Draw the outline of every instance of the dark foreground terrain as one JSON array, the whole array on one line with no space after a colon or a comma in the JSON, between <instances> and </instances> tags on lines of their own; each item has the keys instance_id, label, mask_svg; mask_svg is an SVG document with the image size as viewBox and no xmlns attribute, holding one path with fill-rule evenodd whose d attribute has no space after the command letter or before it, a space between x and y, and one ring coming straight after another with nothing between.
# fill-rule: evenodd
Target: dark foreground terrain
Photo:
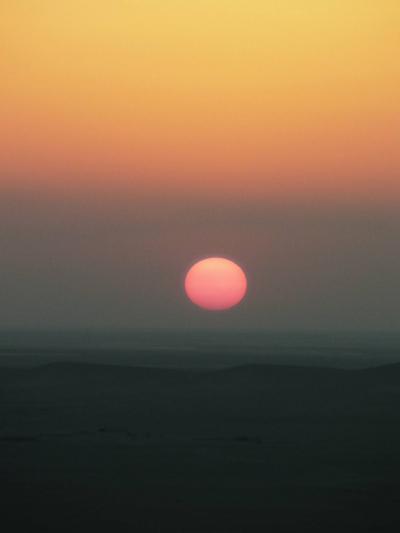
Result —
<instances>
[{"instance_id":1,"label":"dark foreground terrain","mask_svg":"<svg viewBox=\"0 0 400 533\"><path fill-rule=\"evenodd\" d=\"M395 364L366 369L338 369L294 366L248 365L218 369L150 368L61 361L34 367L1 367L0 372L0 439L1 517L2 531L52 531L212 532L355 532L359 531L394 532L400 528L400 365Z\"/></svg>"}]
</instances>

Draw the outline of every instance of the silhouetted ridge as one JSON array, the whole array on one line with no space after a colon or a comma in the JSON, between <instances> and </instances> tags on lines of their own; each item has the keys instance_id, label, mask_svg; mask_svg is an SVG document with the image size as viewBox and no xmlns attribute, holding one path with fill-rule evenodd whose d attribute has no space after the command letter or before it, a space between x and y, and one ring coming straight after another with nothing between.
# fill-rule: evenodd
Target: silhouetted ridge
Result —
<instances>
[{"instance_id":1,"label":"silhouetted ridge","mask_svg":"<svg viewBox=\"0 0 400 533\"><path fill-rule=\"evenodd\" d=\"M147 367L136 367L117 365L84 363L76 362L56 362L35 367L19 369L13 368L6 368L0 369L0 379L5 379L9 376L24 379L65 379L81 380L93 380L129 382L141 382L157 380L164 381L184 379L186 375L192 375L191 371L167 368Z\"/></svg>"},{"instance_id":2,"label":"silhouetted ridge","mask_svg":"<svg viewBox=\"0 0 400 533\"><path fill-rule=\"evenodd\" d=\"M297 366L289 365L278 365L256 364L250 364L246 365L240 365L222 369L214 370L214 374L231 376L238 375L242 375L260 377L267 377L272 375L276 376L281 375L291 375L295 376L312 375L318 375L323 376L333 374L337 375L342 374L347 371L340 369L325 367Z\"/></svg>"},{"instance_id":3,"label":"silhouetted ridge","mask_svg":"<svg viewBox=\"0 0 400 533\"><path fill-rule=\"evenodd\" d=\"M61 361L28 368L18 368L0 367L0 380L4 381L10 378L42 379L53 378L88 380L96 379L104 381L138 382L159 381L182 383L227 384L243 383L250 384L276 384L283 383L292 384L348 382L352 381L370 383L374 382L379 383L383 380L392 383L400 383L400 363L355 370L305 366L254 364L242 365L213 370L185 369L165 367L137 366L129 366L67 361Z\"/></svg>"},{"instance_id":4,"label":"silhouetted ridge","mask_svg":"<svg viewBox=\"0 0 400 533\"><path fill-rule=\"evenodd\" d=\"M346 371L330 368L275 365L257 365L249 364L217 370L213 372L208 373L207 379L209 383L233 385L241 386L250 385L265 386L277 384L300 385L307 383L335 382L350 376Z\"/></svg>"},{"instance_id":5,"label":"silhouetted ridge","mask_svg":"<svg viewBox=\"0 0 400 533\"><path fill-rule=\"evenodd\" d=\"M376 376L380 375L381 376L389 376L395 375L400 377L400 363L392 363L394 364L389 364L359 369L358 372L362 374L372 374Z\"/></svg>"}]
</instances>

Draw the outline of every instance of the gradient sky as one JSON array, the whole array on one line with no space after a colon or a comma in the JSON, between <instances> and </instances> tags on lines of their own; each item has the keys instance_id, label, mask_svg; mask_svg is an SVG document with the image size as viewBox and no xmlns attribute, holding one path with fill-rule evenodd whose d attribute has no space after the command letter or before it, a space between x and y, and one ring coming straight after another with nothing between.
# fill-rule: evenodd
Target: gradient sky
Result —
<instances>
[{"instance_id":1,"label":"gradient sky","mask_svg":"<svg viewBox=\"0 0 400 533\"><path fill-rule=\"evenodd\" d=\"M231 327L281 329L400 329L400 211L400 60L400 3L396 0L228 0L114 0L19 0L0 4L1 71L0 98L0 327ZM183 275L195 259L216 254L237 260L247 272L250 284L248 297L239 308L220 316L192 308L182 292Z\"/></svg>"}]
</instances>

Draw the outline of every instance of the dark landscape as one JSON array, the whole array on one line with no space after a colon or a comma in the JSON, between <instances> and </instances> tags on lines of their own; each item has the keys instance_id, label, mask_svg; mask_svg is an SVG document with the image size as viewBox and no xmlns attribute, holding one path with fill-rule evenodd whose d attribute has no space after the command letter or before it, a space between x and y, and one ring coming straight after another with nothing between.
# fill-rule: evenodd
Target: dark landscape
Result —
<instances>
[{"instance_id":1,"label":"dark landscape","mask_svg":"<svg viewBox=\"0 0 400 533\"><path fill-rule=\"evenodd\" d=\"M85 344L84 337L65 336L62 349L56 347L60 337L32 337L3 334L0 363L0 431L2 502L2 523L7 523L7 531L102 531L175 532L396 531L400 524L400 366L397 339L343 337L335 343L326 336L263 336L245 353L246 336L239 336L234 348L224 347L223 337L192 336L179 350L173 335L158 339L167 344L163 349L154 347L154 333L138 337L143 351L127 342L97 338L109 348L102 352L92 339ZM340 362L345 351L349 351L347 367ZM384 364L380 364L378 345L382 346ZM314 352L313 365L303 353ZM333 366L335 349L339 364ZM227 364L230 351L233 365ZM143 364L147 352L149 365ZM276 363L280 355L285 363Z\"/></svg>"}]
</instances>

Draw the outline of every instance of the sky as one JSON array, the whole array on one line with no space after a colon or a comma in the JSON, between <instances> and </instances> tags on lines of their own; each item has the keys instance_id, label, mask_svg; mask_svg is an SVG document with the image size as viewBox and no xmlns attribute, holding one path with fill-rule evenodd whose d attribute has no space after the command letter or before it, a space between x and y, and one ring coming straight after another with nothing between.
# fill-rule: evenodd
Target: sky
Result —
<instances>
[{"instance_id":1,"label":"sky","mask_svg":"<svg viewBox=\"0 0 400 533\"><path fill-rule=\"evenodd\" d=\"M234 0L114 0L19 0L0 4L0 123L0 328L215 328L400 330L400 209L400 98L399 26L400 4L397 0ZM225 313L207 313L192 306L183 293L183 276L195 260L217 254L236 260L248 274L249 294L239 307Z\"/></svg>"}]
</instances>

